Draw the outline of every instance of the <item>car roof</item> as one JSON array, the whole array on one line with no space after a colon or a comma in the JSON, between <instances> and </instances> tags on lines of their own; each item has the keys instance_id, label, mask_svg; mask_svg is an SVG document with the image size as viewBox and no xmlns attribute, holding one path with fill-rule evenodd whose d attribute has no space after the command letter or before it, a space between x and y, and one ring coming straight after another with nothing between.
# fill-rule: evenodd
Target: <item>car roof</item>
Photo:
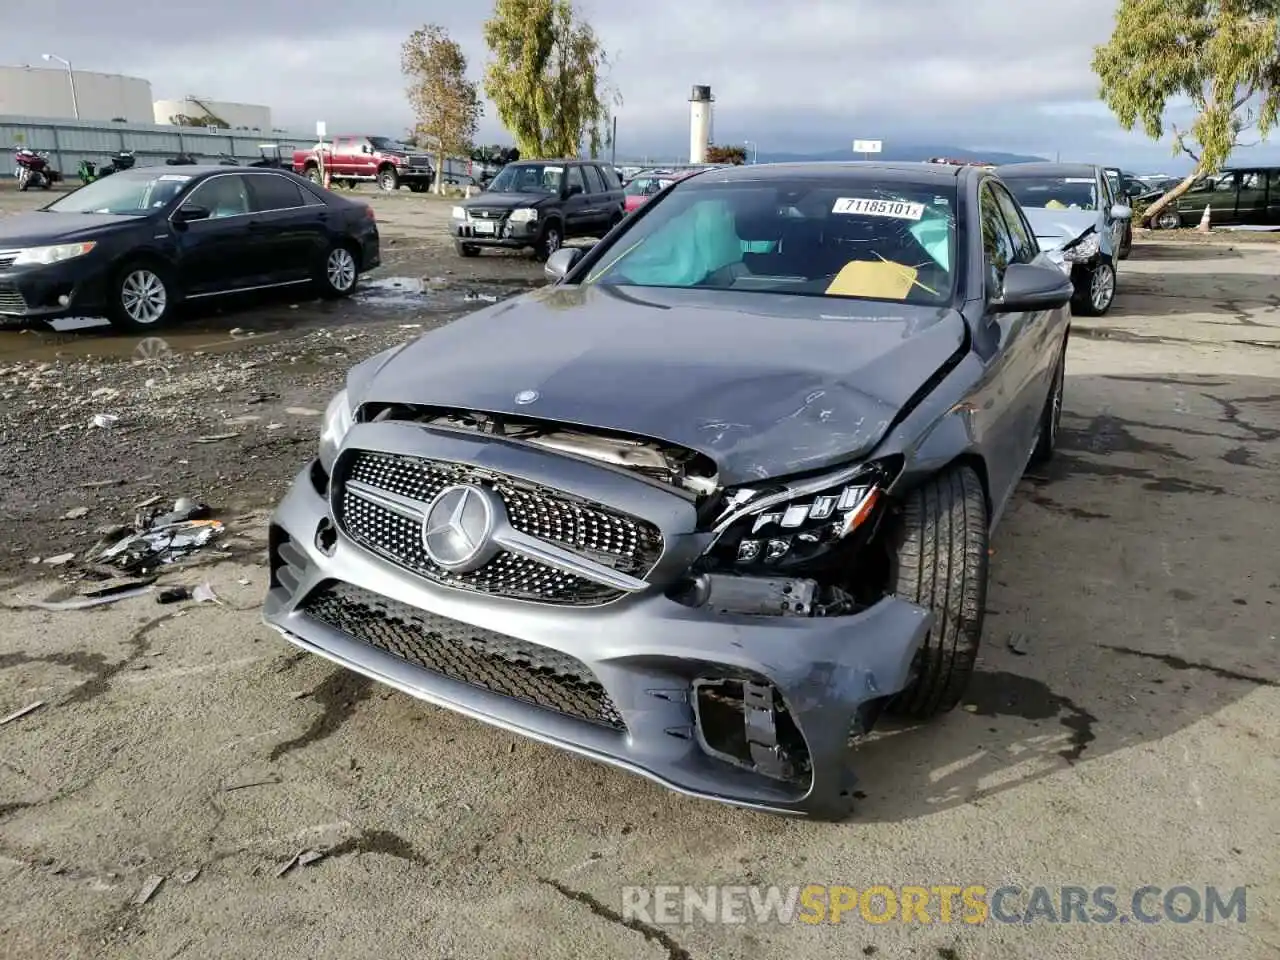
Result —
<instances>
[{"instance_id":1,"label":"car roof","mask_svg":"<svg viewBox=\"0 0 1280 960\"><path fill-rule=\"evenodd\" d=\"M163 164L147 165L116 172L113 176L122 177L147 177L163 174L187 176L193 178L218 173L248 173L252 174L277 173L292 173L292 171L269 167L259 167L223 164L169 165Z\"/></svg>"},{"instance_id":2,"label":"car roof","mask_svg":"<svg viewBox=\"0 0 1280 960\"><path fill-rule=\"evenodd\" d=\"M962 176L980 168L903 161L895 162L871 161L812 161L808 162L785 162L719 167L704 172L716 174L716 181L780 180L843 177L862 179L873 178L891 182L914 183L953 183Z\"/></svg>"},{"instance_id":3,"label":"car roof","mask_svg":"<svg viewBox=\"0 0 1280 960\"><path fill-rule=\"evenodd\" d=\"M1098 168L1094 164L1078 163L1044 162L1023 162L998 166L995 170L998 177L1005 178L1013 178L1021 176L1036 177L1094 177Z\"/></svg>"}]
</instances>

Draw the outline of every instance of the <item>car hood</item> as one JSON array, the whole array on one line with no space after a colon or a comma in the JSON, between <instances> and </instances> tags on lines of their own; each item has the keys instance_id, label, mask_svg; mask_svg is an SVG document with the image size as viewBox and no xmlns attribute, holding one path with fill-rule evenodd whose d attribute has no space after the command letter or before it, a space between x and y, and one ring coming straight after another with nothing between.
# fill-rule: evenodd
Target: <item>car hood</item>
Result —
<instances>
[{"instance_id":1,"label":"car hood","mask_svg":"<svg viewBox=\"0 0 1280 960\"><path fill-rule=\"evenodd\" d=\"M101 214L85 214L42 212L31 212L0 218L0 249L18 248L76 241L99 236L105 228L117 228L138 222L138 217Z\"/></svg>"},{"instance_id":2,"label":"car hood","mask_svg":"<svg viewBox=\"0 0 1280 960\"><path fill-rule=\"evenodd\" d=\"M716 462L722 483L732 485L832 466L870 453L923 384L967 343L966 323L954 309L770 294L689 290L562 286L541 289L481 311L353 368L347 382L352 403L406 403L514 415L636 435L698 450ZM516 403L516 395L536 391L533 402Z\"/></svg>"},{"instance_id":3,"label":"car hood","mask_svg":"<svg viewBox=\"0 0 1280 960\"><path fill-rule=\"evenodd\" d=\"M1086 211L1065 209L1031 208L1023 207L1024 211L1040 243L1041 248L1046 250L1059 248L1072 242L1091 229L1096 229L1099 224L1099 213L1095 211Z\"/></svg>"},{"instance_id":4,"label":"car hood","mask_svg":"<svg viewBox=\"0 0 1280 960\"><path fill-rule=\"evenodd\" d=\"M544 194L496 193L485 192L462 204L466 209L483 208L511 209L519 207L535 207L558 198Z\"/></svg>"}]
</instances>

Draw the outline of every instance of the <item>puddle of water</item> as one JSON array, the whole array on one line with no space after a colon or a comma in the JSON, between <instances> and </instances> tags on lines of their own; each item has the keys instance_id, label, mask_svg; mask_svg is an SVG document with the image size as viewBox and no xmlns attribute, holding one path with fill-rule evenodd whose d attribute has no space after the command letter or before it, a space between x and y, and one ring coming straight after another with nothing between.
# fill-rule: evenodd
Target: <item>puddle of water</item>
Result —
<instances>
[{"instance_id":1,"label":"puddle of water","mask_svg":"<svg viewBox=\"0 0 1280 960\"><path fill-rule=\"evenodd\" d=\"M360 286L353 295L353 299L376 306L411 307L421 306L438 285L433 285L419 278L403 277L388 277L363 280Z\"/></svg>"}]
</instances>

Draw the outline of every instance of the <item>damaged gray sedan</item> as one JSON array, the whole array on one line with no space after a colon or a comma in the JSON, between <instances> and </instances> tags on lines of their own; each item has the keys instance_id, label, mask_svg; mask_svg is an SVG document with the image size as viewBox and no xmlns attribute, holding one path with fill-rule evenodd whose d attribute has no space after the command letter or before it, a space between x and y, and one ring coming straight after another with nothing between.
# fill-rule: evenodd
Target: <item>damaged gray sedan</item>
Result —
<instances>
[{"instance_id":1,"label":"damaged gray sedan","mask_svg":"<svg viewBox=\"0 0 1280 960\"><path fill-rule=\"evenodd\" d=\"M648 777L682 793L772 811L839 819L853 804L852 748L885 710L924 719L955 707L973 670L982 630L990 533L1029 461L1052 456L1062 401L1072 282L1040 252L1020 208L997 178L981 168L900 164L753 165L701 173L667 188L590 250L562 249L546 264L553 285L487 308L356 366L328 409L317 458L300 473L272 520L266 621L296 645L420 699Z\"/></svg>"}]
</instances>

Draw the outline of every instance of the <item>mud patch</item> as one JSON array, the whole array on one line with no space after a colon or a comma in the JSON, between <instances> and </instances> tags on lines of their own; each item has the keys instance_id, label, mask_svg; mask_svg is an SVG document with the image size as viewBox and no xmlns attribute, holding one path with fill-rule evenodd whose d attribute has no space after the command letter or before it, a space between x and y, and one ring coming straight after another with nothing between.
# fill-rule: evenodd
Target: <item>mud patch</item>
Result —
<instances>
[{"instance_id":1,"label":"mud patch","mask_svg":"<svg viewBox=\"0 0 1280 960\"><path fill-rule=\"evenodd\" d=\"M973 674L966 699L974 708L973 713L985 717L1013 716L1032 721L1056 720L1071 733L1070 744L1058 753L1069 765L1077 762L1085 750L1096 738L1093 728L1098 718L1069 698L1055 693L1040 681L1010 673L984 671Z\"/></svg>"},{"instance_id":2,"label":"mud patch","mask_svg":"<svg viewBox=\"0 0 1280 960\"><path fill-rule=\"evenodd\" d=\"M358 703L371 698L373 681L366 677L344 670L337 670L307 696L322 706L322 712L301 735L276 745L267 757L273 763L286 755L332 736L353 714Z\"/></svg>"}]
</instances>

